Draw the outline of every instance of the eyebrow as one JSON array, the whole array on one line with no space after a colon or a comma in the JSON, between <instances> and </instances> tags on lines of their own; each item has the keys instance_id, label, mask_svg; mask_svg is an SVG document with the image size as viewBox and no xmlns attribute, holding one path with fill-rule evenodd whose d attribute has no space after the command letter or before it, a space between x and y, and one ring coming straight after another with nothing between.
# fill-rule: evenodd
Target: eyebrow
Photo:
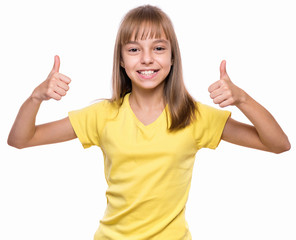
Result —
<instances>
[{"instance_id":1,"label":"eyebrow","mask_svg":"<svg viewBox=\"0 0 296 240\"><path fill-rule=\"evenodd\" d=\"M157 40L153 41L153 43L163 43L168 44L168 41L164 39L155 39ZM139 42L137 41L129 41L125 44L139 44Z\"/></svg>"}]
</instances>

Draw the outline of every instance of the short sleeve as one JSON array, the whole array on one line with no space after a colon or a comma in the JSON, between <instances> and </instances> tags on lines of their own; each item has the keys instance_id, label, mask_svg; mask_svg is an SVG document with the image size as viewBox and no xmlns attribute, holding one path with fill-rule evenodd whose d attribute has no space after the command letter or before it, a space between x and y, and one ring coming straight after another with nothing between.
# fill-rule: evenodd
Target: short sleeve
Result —
<instances>
[{"instance_id":1,"label":"short sleeve","mask_svg":"<svg viewBox=\"0 0 296 240\"><path fill-rule=\"evenodd\" d=\"M194 137L197 149L206 148L215 149L219 145L225 125L228 119L231 115L231 112L224 110L217 109L213 107L203 104L197 102L197 107L196 120L194 123Z\"/></svg>"},{"instance_id":2,"label":"short sleeve","mask_svg":"<svg viewBox=\"0 0 296 240\"><path fill-rule=\"evenodd\" d=\"M103 123L104 109L104 100L79 110L71 111L68 114L71 124L79 140L84 148L90 147L94 145L100 146L100 128Z\"/></svg>"}]
</instances>

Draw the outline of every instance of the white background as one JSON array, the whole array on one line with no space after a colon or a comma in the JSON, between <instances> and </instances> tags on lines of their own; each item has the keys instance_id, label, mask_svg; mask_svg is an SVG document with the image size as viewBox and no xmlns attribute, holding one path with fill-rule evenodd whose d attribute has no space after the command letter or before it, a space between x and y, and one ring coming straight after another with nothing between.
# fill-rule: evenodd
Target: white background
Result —
<instances>
[{"instance_id":1,"label":"white background","mask_svg":"<svg viewBox=\"0 0 296 240\"><path fill-rule=\"evenodd\" d=\"M181 49L186 86L195 99L213 106L207 90L208 86L219 79L219 65L222 59L227 59L227 70L233 82L251 95L274 115L289 137L293 148L288 152L278 155L240 147L222 142L216 151L202 150L197 154L186 213L186 217L194 240L268 240L296 240L296 202L295 187L296 183L295 124L295 90L296 42L295 27L296 23L295 6L292 0L254 0L242 1L234 0L174 1L111 1L78 1L52 0L48 1L14 0L0 2L0 71L1 75L0 174L0 239L7 240L23 239L38 240L81 240L92 239L106 208L105 192L107 187L104 176L103 158L99 148L83 149L78 140L57 144L18 150L8 146L6 140L19 108L35 87L45 79L53 66L54 55L59 54L61 61L60 72L70 77L72 81L68 95L59 102L51 100L42 104L37 120L38 124L66 117L68 111L86 106L96 99L111 96L111 78L113 51L116 33L121 19L127 11L136 6L149 3L161 7L173 21ZM234 119L249 122L235 107L228 107Z\"/></svg>"}]
</instances>

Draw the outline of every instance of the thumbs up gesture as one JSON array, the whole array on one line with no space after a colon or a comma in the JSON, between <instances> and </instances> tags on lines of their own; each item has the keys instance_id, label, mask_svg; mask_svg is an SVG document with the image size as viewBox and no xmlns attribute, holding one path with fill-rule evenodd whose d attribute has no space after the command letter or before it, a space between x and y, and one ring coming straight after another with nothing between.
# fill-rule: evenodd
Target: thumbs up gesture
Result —
<instances>
[{"instance_id":1,"label":"thumbs up gesture","mask_svg":"<svg viewBox=\"0 0 296 240\"><path fill-rule=\"evenodd\" d=\"M59 56L56 55L54 61L54 65L46 80L42 83L33 91L32 96L33 98L38 100L40 101L52 99L59 100L64 96L65 96L68 90L69 90L69 86L68 86L71 81L71 79L63 74L59 73L60 64L60 60Z\"/></svg>"},{"instance_id":2,"label":"thumbs up gesture","mask_svg":"<svg viewBox=\"0 0 296 240\"><path fill-rule=\"evenodd\" d=\"M223 60L220 65L220 80L219 80L211 85L208 89L210 96L215 104L219 104L220 107L225 107L230 105L234 105L238 106L244 100L245 96L245 92L241 89L232 83L232 82L226 71L226 62L227 61Z\"/></svg>"}]
</instances>

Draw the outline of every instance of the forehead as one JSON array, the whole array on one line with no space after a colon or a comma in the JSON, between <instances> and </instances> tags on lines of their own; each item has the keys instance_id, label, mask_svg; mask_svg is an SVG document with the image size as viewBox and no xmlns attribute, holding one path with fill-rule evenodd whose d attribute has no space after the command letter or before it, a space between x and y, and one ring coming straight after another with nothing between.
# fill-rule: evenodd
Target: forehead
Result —
<instances>
[{"instance_id":1,"label":"forehead","mask_svg":"<svg viewBox=\"0 0 296 240\"><path fill-rule=\"evenodd\" d=\"M150 39L161 39L169 41L167 35L163 29L163 27L155 24L143 23L140 26L128 29L127 30L123 35L121 39L121 43L124 45L128 43L128 42L135 41Z\"/></svg>"}]
</instances>

